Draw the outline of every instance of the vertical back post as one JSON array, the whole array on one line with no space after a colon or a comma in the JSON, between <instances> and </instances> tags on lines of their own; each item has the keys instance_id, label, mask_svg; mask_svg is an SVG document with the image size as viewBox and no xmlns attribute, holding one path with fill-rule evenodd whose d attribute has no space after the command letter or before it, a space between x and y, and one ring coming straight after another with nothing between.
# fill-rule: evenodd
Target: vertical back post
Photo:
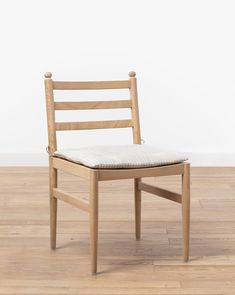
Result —
<instances>
[{"instance_id":1,"label":"vertical back post","mask_svg":"<svg viewBox=\"0 0 235 295\"><path fill-rule=\"evenodd\" d=\"M52 78L51 80L52 75L50 72L46 72L44 76L45 76L45 86L46 100L47 114L48 132L49 152L50 155L54 153L56 151L57 147L56 135L55 124L55 117L54 102L53 87L53 83Z\"/></svg>"},{"instance_id":2,"label":"vertical back post","mask_svg":"<svg viewBox=\"0 0 235 295\"><path fill-rule=\"evenodd\" d=\"M131 113L132 111L133 129L133 143L136 144L141 144L140 123L139 120L138 97L137 88L136 73L132 71L130 72L129 73L129 77L131 86L130 89L130 98L132 101L132 106Z\"/></svg>"},{"instance_id":3,"label":"vertical back post","mask_svg":"<svg viewBox=\"0 0 235 295\"><path fill-rule=\"evenodd\" d=\"M130 87L130 98L132 102L132 106L131 110L132 114L133 128L132 127L133 133L133 143L136 144L141 144L140 124L139 119L138 98L137 88L136 73L132 71L130 73L129 71ZM141 180L141 178L135 178L134 181L135 213L135 227L136 239L139 240L141 235L141 192L138 187L138 185Z\"/></svg>"}]
</instances>

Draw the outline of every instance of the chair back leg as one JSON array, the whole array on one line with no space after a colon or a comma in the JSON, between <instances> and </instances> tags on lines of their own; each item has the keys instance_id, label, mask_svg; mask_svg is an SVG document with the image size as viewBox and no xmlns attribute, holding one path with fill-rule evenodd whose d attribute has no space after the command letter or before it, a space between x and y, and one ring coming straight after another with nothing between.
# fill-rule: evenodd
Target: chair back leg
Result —
<instances>
[{"instance_id":1,"label":"chair back leg","mask_svg":"<svg viewBox=\"0 0 235 295\"><path fill-rule=\"evenodd\" d=\"M185 165L184 163L184 171L182 177L182 217L183 237L183 259L186 263L187 262L189 258L189 249L190 229L190 164L186 163Z\"/></svg>"},{"instance_id":2,"label":"chair back leg","mask_svg":"<svg viewBox=\"0 0 235 295\"><path fill-rule=\"evenodd\" d=\"M135 228L136 240L139 240L141 237L141 191L138 186L140 181L141 181L141 178L135 178L134 181L134 189L135 207Z\"/></svg>"},{"instance_id":3,"label":"chair back leg","mask_svg":"<svg viewBox=\"0 0 235 295\"><path fill-rule=\"evenodd\" d=\"M97 272L97 261L98 231L98 176L96 171L91 170L90 177L90 192L89 201L90 213L89 219L90 227L90 242L91 262L91 273L94 274Z\"/></svg>"},{"instance_id":4,"label":"chair back leg","mask_svg":"<svg viewBox=\"0 0 235 295\"><path fill-rule=\"evenodd\" d=\"M49 161L49 182L50 202L50 239L51 249L55 249L56 247L56 240L57 222L57 200L53 195L53 189L57 187L57 169L53 168L52 160L50 158Z\"/></svg>"}]
</instances>

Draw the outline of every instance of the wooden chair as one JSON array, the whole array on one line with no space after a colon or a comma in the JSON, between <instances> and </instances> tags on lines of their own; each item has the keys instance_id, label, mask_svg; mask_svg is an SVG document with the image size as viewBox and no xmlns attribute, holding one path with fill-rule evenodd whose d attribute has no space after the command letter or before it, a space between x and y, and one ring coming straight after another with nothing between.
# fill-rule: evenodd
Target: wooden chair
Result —
<instances>
[{"instance_id":1,"label":"wooden chair","mask_svg":"<svg viewBox=\"0 0 235 295\"><path fill-rule=\"evenodd\" d=\"M140 239L141 231L141 190L167 199L182 204L183 251L183 258L185 262L189 259L189 232L190 210L190 164L184 161L179 163L161 166L142 168L120 169L94 169L56 156L57 147L56 132L63 130L75 130L131 127L133 132L133 144L141 144L141 137L140 133L136 75L135 72L129 72L129 80L113 81L73 82L53 81L51 73L47 72L45 75L45 85L47 112L49 147L48 145L49 157L50 201L50 230L51 248L56 249L56 243L57 205L57 199L64 201L89 213L90 235L91 271L93 274L97 272L97 251L98 229L98 184L100 181L120 179L134 179L135 222L135 228L136 240ZM101 109L114 109L116 108L130 108L132 116L130 120L99 121L77 122L55 122L55 110L78 110ZM126 100L104 101L60 102L54 102L53 90L80 90L103 89L122 89L125 88L130 90L130 99ZM90 186L89 203L80 200L75 198L70 194L62 190L57 187L57 169L89 180ZM182 194L173 192L144 183L141 179L147 177L167 176L170 175L182 175Z\"/></svg>"}]
</instances>

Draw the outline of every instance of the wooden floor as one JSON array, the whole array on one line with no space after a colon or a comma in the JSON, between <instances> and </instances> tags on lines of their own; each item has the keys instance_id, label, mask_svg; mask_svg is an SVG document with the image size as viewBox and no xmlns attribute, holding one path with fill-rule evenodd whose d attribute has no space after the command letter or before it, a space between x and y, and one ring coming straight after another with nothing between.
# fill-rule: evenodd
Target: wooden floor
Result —
<instances>
[{"instance_id":1,"label":"wooden floor","mask_svg":"<svg viewBox=\"0 0 235 295\"><path fill-rule=\"evenodd\" d=\"M98 267L99 273L95 276L90 276L89 251L88 218L86 213L60 202L58 216L58 248L54 252L49 249L48 181L46 168L0 168L0 294L31 294L85 294L135 294L202 295L209 294L218 295L235 294L235 168L192 168L192 203L191 226L191 258L189 263L183 263L181 257L181 216L180 205L144 193L143 208L142 239L137 242L134 235L134 221L133 182L130 180L111 182L100 183L99 263ZM80 179L64 174L60 174L60 186L86 199L88 195L87 183L82 183ZM148 179L150 183L158 183L160 186L178 190L180 181L179 177L166 177L155 179Z\"/></svg>"}]
</instances>

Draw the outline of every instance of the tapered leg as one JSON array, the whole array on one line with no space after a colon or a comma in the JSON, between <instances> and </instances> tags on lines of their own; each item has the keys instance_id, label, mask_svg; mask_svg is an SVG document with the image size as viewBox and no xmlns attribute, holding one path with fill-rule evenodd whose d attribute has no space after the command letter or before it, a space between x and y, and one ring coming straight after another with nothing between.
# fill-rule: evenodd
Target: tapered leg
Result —
<instances>
[{"instance_id":1,"label":"tapered leg","mask_svg":"<svg viewBox=\"0 0 235 295\"><path fill-rule=\"evenodd\" d=\"M52 160L50 157L49 162L49 179L50 203L50 239L51 249L55 249L56 247L56 238L57 218L57 200L54 196L53 198L53 188L56 188L57 186L57 169L53 168L52 164Z\"/></svg>"},{"instance_id":2,"label":"tapered leg","mask_svg":"<svg viewBox=\"0 0 235 295\"><path fill-rule=\"evenodd\" d=\"M94 275L97 271L97 255L98 235L98 179L96 171L91 171L90 178L90 195L89 199L90 209L90 214L89 218L90 226L90 242L91 262L91 271Z\"/></svg>"},{"instance_id":3,"label":"tapered leg","mask_svg":"<svg viewBox=\"0 0 235 295\"><path fill-rule=\"evenodd\" d=\"M188 163L184 165L184 173L182 176L182 215L183 235L183 258L185 262L187 262L189 258L189 249L190 229L190 163L189 165Z\"/></svg>"},{"instance_id":4,"label":"tapered leg","mask_svg":"<svg viewBox=\"0 0 235 295\"><path fill-rule=\"evenodd\" d=\"M135 206L135 226L136 240L139 240L141 236L141 190L138 189L138 184L141 180L140 178L136 178L135 180L134 178L134 188Z\"/></svg>"}]
</instances>

